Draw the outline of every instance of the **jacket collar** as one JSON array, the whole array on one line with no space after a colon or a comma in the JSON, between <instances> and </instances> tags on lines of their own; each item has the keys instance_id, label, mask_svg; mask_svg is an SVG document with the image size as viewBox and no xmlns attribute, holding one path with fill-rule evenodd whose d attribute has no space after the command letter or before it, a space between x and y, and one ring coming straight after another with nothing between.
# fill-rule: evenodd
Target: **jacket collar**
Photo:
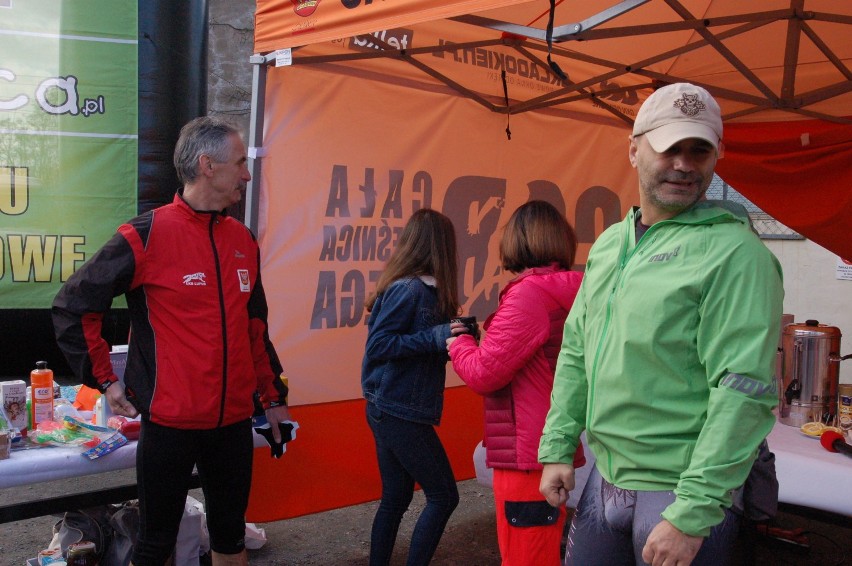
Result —
<instances>
[{"instance_id":1,"label":"jacket collar","mask_svg":"<svg viewBox=\"0 0 852 566\"><path fill-rule=\"evenodd\" d=\"M199 211L192 208L183 196L183 191L181 187L174 195L173 202L183 213L192 218L202 221L206 223L218 216L227 216L226 208L220 211L212 210L208 211L204 210Z\"/></svg>"},{"instance_id":2,"label":"jacket collar","mask_svg":"<svg viewBox=\"0 0 852 566\"><path fill-rule=\"evenodd\" d=\"M563 271L567 271L560 267L558 263L554 262L547 266L529 268L523 271L514 278L508 282L500 293L500 298L513 286L523 280L523 279L532 275L545 275Z\"/></svg>"}]
</instances>

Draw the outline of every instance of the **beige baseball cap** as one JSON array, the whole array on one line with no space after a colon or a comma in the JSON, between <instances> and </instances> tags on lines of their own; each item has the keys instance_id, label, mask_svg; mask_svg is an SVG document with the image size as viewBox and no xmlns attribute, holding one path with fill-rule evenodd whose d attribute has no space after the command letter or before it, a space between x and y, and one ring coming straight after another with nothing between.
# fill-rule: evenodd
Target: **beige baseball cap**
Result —
<instances>
[{"instance_id":1,"label":"beige baseball cap","mask_svg":"<svg viewBox=\"0 0 852 566\"><path fill-rule=\"evenodd\" d=\"M705 140L718 150L723 131L720 107L708 91L701 87L686 83L674 83L660 88L650 95L641 106L634 123L633 135L645 135L655 152L661 153L680 141L689 138L696 138Z\"/></svg>"}]
</instances>

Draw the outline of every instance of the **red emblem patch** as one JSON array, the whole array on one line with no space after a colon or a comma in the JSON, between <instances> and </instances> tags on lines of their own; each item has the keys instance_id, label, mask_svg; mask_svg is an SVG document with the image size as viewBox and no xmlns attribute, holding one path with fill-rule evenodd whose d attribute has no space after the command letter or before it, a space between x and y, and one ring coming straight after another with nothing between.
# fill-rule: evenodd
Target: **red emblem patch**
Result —
<instances>
[{"instance_id":1,"label":"red emblem patch","mask_svg":"<svg viewBox=\"0 0 852 566\"><path fill-rule=\"evenodd\" d=\"M321 0L291 0L291 2L294 6L294 12L298 15L302 17L307 17L313 14Z\"/></svg>"}]
</instances>

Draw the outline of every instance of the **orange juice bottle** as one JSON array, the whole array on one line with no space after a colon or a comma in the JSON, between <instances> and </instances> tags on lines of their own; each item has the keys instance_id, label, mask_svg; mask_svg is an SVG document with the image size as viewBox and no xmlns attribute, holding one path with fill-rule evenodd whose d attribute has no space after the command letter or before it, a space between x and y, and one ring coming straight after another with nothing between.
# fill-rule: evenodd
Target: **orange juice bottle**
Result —
<instances>
[{"instance_id":1,"label":"orange juice bottle","mask_svg":"<svg viewBox=\"0 0 852 566\"><path fill-rule=\"evenodd\" d=\"M40 361L36 363L36 369L32 370L30 375L31 393L31 414L32 428L35 429L41 422L53 419L54 401L53 374L52 370L48 369L46 361Z\"/></svg>"}]
</instances>

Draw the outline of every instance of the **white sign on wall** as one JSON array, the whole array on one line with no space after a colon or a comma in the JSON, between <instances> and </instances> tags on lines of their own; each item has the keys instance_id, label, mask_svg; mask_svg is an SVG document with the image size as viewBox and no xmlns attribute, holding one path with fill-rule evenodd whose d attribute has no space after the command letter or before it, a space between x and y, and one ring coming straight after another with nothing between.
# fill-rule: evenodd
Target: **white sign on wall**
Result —
<instances>
[{"instance_id":1,"label":"white sign on wall","mask_svg":"<svg viewBox=\"0 0 852 566\"><path fill-rule=\"evenodd\" d=\"M844 259L838 256L837 257L836 279L841 280L852 280L852 261Z\"/></svg>"}]
</instances>

